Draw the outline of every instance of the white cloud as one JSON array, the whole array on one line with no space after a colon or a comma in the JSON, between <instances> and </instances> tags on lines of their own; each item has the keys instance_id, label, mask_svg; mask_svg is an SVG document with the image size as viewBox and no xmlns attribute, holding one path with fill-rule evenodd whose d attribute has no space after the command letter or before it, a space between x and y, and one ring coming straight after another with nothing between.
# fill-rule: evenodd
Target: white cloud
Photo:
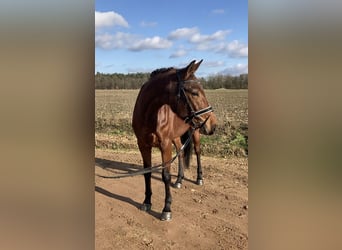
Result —
<instances>
[{"instance_id":1,"label":"white cloud","mask_svg":"<svg viewBox=\"0 0 342 250\"><path fill-rule=\"evenodd\" d=\"M236 76L237 75L244 74L248 73L248 64L237 64L222 70L224 71L219 72L219 74L223 74Z\"/></svg>"},{"instance_id":2,"label":"white cloud","mask_svg":"<svg viewBox=\"0 0 342 250\"><path fill-rule=\"evenodd\" d=\"M105 34L97 34L95 37L95 47L109 50L112 49L127 49L133 51L140 51L150 49L163 49L168 48L172 46L172 42L166 39L157 36L150 38L146 38L142 39L136 35L122 32L118 32L114 34L103 33Z\"/></svg>"},{"instance_id":3,"label":"white cloud","mask_svg":"<svg viewBox=\"0 0 342 250\"><path fill-rule=\"evenodd\" d=\"M183 49L178 49L178 50L171 54L170 57L171 58L178 58L186 55L187 53L187 51Z\"/></svg>"},{"instance_id":4,"label":"white cloud","mask_svg":"<svg viewBox=\"0 0 342 250\"><path fill-rule=\"evenodd\" d=\"M189 42L194 43L201 43L213 41L223 40L226 36L227 35L232 31L229 30L220 30L210 35L202 35L199 33L193 35L189 38Z\"/></svg>"},{"instance_id":5,"label":"white cloud","mask_svg":"<svg viewBox=\"0 0 342 250\"><path fill-rule=\"evenodd\" d=\"M168 38L172 40L177 39L185 39L197 34L199 34L199 31L197 27L192 27L194 28L180 28L173 31L169 34Z\"/></svg>"},{"instance_id":6,"label":"white cloud","mask_svg":"<svg viewBox=\"0 0 342 250\"><path fill-rule=\"evenodd\" d=\"M138 38L134 35L126 33L118 32L115 34L110 34L106 33L102 34L97 34L95 37L95 46L99 48L107 49L111 49L128 48L126 47Z\"/></svg>"},{"instance_id":7,"label":"white cloud","mask_svg":"<svg viewBox=\"0 0 342 250\"><path fill-rule=\"evenodd\" d=\"M194 43L199 44L213 41L217 41L225 39L226 35L230 34L232 30L219 30L209 35L202 35L197 27L192 27L194 28L183 28L177 29L171 32L170 33L168 37L170 40L183 39L187 39L190 43Z\"/></svg>"},{"instance_id":8,"label":"white cloud","mask_svg":"<svg viewBox=\"0 0 342 250\"><path fill-rule=\"evenodd\" d=\"M172 53L168 58L178 58L187 55L190 50L206 51L226 54L230 57L248 57L248 46L236 40L229 42L225 41L227 35L231 33L231 30L219 30L211 34L201 34L197 27L190 28L180 28L170 32L167 38L159 37L161 36L147 37L142 37L138 35L128 33L118 32L114 34L97 32L95 36L95 47L109 50L112 49L126 49L132 51L154 50L159 49L167 49L173 47L173 40L184 39L189 43L193 45L186 50L181 47ZM103 13L95 12L99 14L107 14L101 16L107 18L98 18L97 25L102 27L107 25L119 25L121 19L109 18L117 15L106 15L113 12L107 12ZM140 25L149 25L148 23L144 22ZM116 20L114 24L114 19Z\"/></svg>"},{"instance_id":9,"label":"white cloud","mask_svg":"<svg viewBox=\"0 0 342 250\"><path fill-rule=\"evenodd\" d=\"M227 53L229 56L234 57L247 57L248 55L248 46L239 42L238 40L233 40L232 42L228 43L222 43L217 46L216 51L217 52L222 53L220 52Z\"/></svg>"},{"instance_id":10,"label":"white cloud","mask_svg":"<svg viewBox=\"0 0 342 250\"><path fill-rule=\"evenodd\" d=\"M117 13L113 11L105 12L101 12L95 11L95 28L106 27L116 26L120 26L128 28L129 27L128 23L124 18L124 17Z\"/></svg>"},{"instance_id":11,"label":"white cloud","mask_svg":"<svg viewBox=\"0 0 342 250\"><path fill-rule=\"evenodd\" d=\"M172 42L166 39L164 39L158 36L155 36L151 38L144 38L146 39L136 41L127 48L130 50L135 51L139 51L149 49L164 49L168 48L172 46Z\"/></svg>"},{"instance_id":12,"label":"white cloud","mask_svg":"<svg viewBox=\"0 0 342 250\"><path fill-rule=\"evenodd\" d=\"M193 49L201 51L207 51L221 53L226 54L230 57L248 57L248 46L242 43L237 40L234 40L230 42L224 41L229 34L233 31L231 30L219 30L211 34L201 34L199 29L195 27L190 28L180 28L170 32L167 38L171 40L184 39L190 43L196 45ZM174 57L178 57L176 52L170 56Z\"/></svg>"},{"instance_id":13,"label":"white cloud","mask_svg":"<svg viewBox=\"0 0 342 250\"><path fill-rule=\"evenodd\" d=\"M217 40L221 40L223 39L233 31L231 30L219 30L217 31L211 35L211 38Z\"/></svg>"}]
</instances>

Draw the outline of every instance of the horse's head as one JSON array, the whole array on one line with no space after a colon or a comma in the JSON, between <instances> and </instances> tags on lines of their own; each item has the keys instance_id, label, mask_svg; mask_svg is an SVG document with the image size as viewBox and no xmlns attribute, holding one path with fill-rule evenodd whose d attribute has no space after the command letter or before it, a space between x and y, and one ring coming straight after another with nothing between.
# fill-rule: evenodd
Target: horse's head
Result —
<instances>
[{"instance_id":1,"label":"horse's head","mask_svg":"<svg viewBox=\"0 0 342 250\"><path fill-rule=\"evenodd\" d=\"M217 120L212 108L209 104L206 97L202 86L199 80L195 77L194 73L199 67L203 60L199 61L198 63L194 60L186 67L182 69L176 70L177 84L178 82L177 91L177 111L180 116L183 117L184 121L190 124L194 128L200 128L200 133L211 135L215 131Z\"/></svg>"}]
</instances>

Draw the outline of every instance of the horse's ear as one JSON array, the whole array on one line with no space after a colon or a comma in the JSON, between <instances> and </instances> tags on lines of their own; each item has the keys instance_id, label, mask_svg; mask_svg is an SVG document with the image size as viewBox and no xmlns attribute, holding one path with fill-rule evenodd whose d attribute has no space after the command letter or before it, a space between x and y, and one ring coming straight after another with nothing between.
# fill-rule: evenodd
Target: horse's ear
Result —
<instances>
[{"instance_id":1,"label":"horse's ear","mask_svg":"<svg viewBox=\"0 0 342 250\"><path fill-rule=\"evenodd\" d=\"M194 64L194 68L195 66L194 71L194 72L197 71L197 70L202 62L203 62L203 59L199 61L199 62Z\"/></svg>"},{"instance_id":2,"label":"horse's ear","mask_svg":"<svg viewBox=\"0 0 342 250\"><path fill-rule=\"evenodd\" d=\"M196 60L194 60L184 69L186 69L185 72L185 79L186 79L195 73L196 71L199 67L203 60L204 59L200 60L197 64L196 62L195 64Z\"/></svg>"}]
</instances>

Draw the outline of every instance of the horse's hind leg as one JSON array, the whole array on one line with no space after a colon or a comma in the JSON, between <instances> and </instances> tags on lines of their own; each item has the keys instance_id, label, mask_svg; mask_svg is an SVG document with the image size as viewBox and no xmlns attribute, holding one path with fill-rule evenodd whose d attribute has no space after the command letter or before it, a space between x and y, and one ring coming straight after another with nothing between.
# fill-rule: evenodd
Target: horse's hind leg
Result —
<instances>
[{"instance_id":1,"label":"horse's hind leg","mask_svg":"<svg viewBox=\"0 0 342 250\"><path fill-rule=\"evenodd\" d=\"M176 148L176 151L180 153L179 154L178 159L178 172L177 179L174 185L175 188L181 188L182 184L182 181L184 177L184 169L183 167L184 155L183 151L179 152L180 149L182 146L181 139L179 138L177 138L173 140L174 144Z\"/></svg>"},{"instance_id":2,"label":"horse's hind leg","mask_svg":"<svg viewBox=\"0 0 342 250\"><path fill-rule=\"evenodd\" d=\"M144 174L145 184L145 198L143 203L140 209L144 211L150 211L151 209L152 204L151 201L152 192L151 187L151 173L146 173ZM150 168L151 166L151 147L147 146L141 146L138 142L139 147L143 160L143 164L144 168Z\"/></svg>"},{"instance_id":3,"label":"horse's hind leg","mask_svg":"<svg viewBox=\"0 0 342 250\"><path fill-rule=\"evenodd\" d=\"M194 134L193 135L193 139L195 152L197 160L197 177L196 184L199 185L203 185L202 169L200 155L201 155L200 140L200 135L199 130L196 130Z\"/></svg>"}]
</instances>

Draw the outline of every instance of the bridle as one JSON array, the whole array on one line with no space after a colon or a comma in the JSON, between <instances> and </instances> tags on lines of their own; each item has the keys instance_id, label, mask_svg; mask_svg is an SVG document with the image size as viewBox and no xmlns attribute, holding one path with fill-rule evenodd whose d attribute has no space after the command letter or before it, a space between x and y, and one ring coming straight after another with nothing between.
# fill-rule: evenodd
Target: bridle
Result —
<instances>
[{"instance_id":1,"label":"bridle","mask_svg":"<svg viewBox=\"0 0 342 250\"><path fill-rule=\"evenodd\" d=\"M197 129L203 127L205 123L206 123L210 116L207 117L203 122L199 122L195 121L195 119L200 117L205 114L213 112L213 108L209 105L208 107L195 111L185 92L184 84L193 82L194 83L199 83L199 81L197 80L181 80L179 70L176 71L178 86L177 101L179 101L181 97L181 94L183 94L185 98L187 104L189 108L189 115L183 118L184 122L190 124L190 125L193 129Z\"/></svg>"}]
</instances>

